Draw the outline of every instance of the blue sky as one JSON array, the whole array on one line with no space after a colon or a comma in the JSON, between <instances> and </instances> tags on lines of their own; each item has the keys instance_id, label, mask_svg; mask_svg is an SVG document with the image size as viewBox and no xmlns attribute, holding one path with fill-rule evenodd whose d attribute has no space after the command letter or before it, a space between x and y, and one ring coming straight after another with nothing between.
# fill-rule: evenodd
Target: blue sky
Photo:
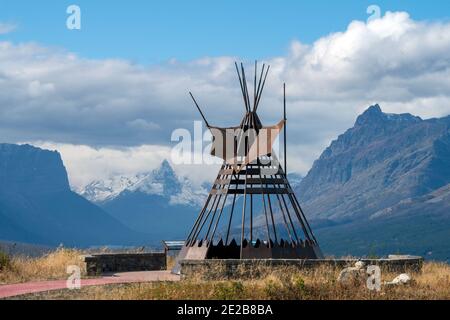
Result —
<instances>
[{"instance_id":1,"label":"blue sky","mask_svg":"<svg viewBox=\"0 0 450 320\"><path fill-rule=\"evenodd\" d=\"M355 20L365 21L368 17L366 10L369 5L376 4L381 8L382 14L387 11L407 11L414 20L437 20L448 21L450 13L450 1L408 1L404 0L386 1L376 0L312 1L287 0L283 1L229 0L163 1L133 0L127 1L113 0L80 0L76 1L44 0L39 1L19 0L12 1L0 0L0 21L17 24L17 31L0 37L15 42L24 42L33 41L44 45L61 47L87 58L123 58L139 63L159 63L173 58L183 61L187 61L207 56L236 56L248 59L272 57L286 54L291 40L298 40L304 43L310 43L332 32L344 31L350 21ZM64 26L67 17L66 8L72 4L80 5L82 12L82 31L70 31Z\"/></svg>"},{"instance_id":2,"label":"blue sky","mask_svg":"<svg viewBox=\"0 0 450 320\"><path fill-rule=\"evenodd\" d=\"M201 119L187 93L192 89L210 121L216 125L236 125L242 116L243 108L234 67L234 60L247 62L250 75L254 58L272 65L259 112L260 118L267 125L278 123L282 114L281 83L287 82L288 100L290 169L305 174L331 141L353 125L357 116L377 102L386 113L412 113L424 118L441 117L450 115L450 1L380 1L301 1L209 0L185 1L54 0L40 1L20 0L10 1L0 0L0 143L29 143L61 152L73 186L78 188L94 180L117 174L133 174L150 170L171 157L172 135L177 128L193 131L193 122ZM81 31L66 29L67 7L74 4L81 7ZM203 179L204 167L185 166L184 173L194 179ZM379 19L368 21L367 7L376 4L382 11Z\"/></svg>"}]
</instances>

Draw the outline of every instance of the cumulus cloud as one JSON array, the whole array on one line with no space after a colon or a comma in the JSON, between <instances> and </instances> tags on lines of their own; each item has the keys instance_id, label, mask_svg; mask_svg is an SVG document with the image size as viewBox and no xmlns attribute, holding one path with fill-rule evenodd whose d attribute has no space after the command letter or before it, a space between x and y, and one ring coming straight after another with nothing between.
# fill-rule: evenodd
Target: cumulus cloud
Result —
<instances>
[{"instance_id":1,"label":"cumulus cloud","mask_svg":"<svg viewBox=\"0 0 450 320\"><path fill-rule=\"evenodd\" d=\"M86 145L78 145L40 141L25 142L47 150L55 150L60 153L68 174L70 184L73 190L78 191L82 190L85 186L93 181L104 180L116 176L130 176L142 173L146 173L159 167L164 160L169 160L175 172L182 177L186 177L196 185L200 185L206 181L211 181L217 174L220 165L211 165L205 166L197 164L176 164L171 161L171 148L159 145L146 145L134 147L101 147L97 148Z\"/></svg>"},{"instance_id":2,"label":"cumulus cloud","mask_svg":"<svg viewBox=\"0 0 450 320\"><path fill-rule=\"evenodd\" d=\"M281 75L287 75L287 79L295 88L294 93L298 100L324 100L339 101L377 100L388 105L392 102L402 102L409 106L418 99L449 94L450 84L448 80L450 59L450 24L414 22L407 13L388 13L381 19L374 20L367 24L357 21L352 22L345 32L336 33L320 39L311 46L302 50L294 49L302 45L294 42L290 57L281 61L284 68ZM429 109L437 115L447 113L450 109L430 105ZM424 110L416 110L419 113Z\"/></svg>"},{"instance_id":3,"label":"cumulus cloud","mask_svg":"<svg viewBox=\"0 0 450 320\"><path fill-rule=\"evenodd\" d=\"M121 60L88 60L54 48L47 48L34 44L16 44L0 41L0 137L6 141L52 141L65 144L90 146L99 152L112 156L104 150L127 150L124 154L132 153L146 145L170 147L171 132L178 127L193 130L193 120L200 119L187 94L188 89L193 91L211 123L218 125L232 125L239 121L244 111L234 68L234 57L205 58L188 62L171 61L160 65L144 66ZM426 118L443 116L450 114L450 23L426 22L415 21L405 12L388 12L383 18L368 22L352 21L345 31L330 34L309 45L293 40L287 55L268 59L272 67L266 90L259 109L263 122L270 124L280 119L282 111L282 82L287 81L288 99L290 169L306 173L312 162L332 139L352 125L357 115L373 103L379 103L386 112L409 112Z\"/></svg>"},{"instance_id":4,"label":"cumulus cloud","mask_svg":"<svg viewBox=\"0 0 450 320\"><path fill-rule=\"evenodd\" d=\"M57 150L61 155L69 176L71 186L75 189L79 189L94 180L99 180L106 179L115 175L132 175L147 172L159 166L164 159L169 159L170 155L170 148L162 146L150 145L135 147L111 148L106 147L96 148L85 145L77 145L36 141L31 144L49 150Z\"/></svg>"},{"instance_id":5,"label":"cumulus cloud","mask_svg":"<svg viewBox=\"0 0 450 320\"><path fill-rule=\"evenodd\" d=\"M167 144L170 140L170 132L179 127L188 128L197 117L187 94L189 88L213 98L208 101L215 107L223 107L223 97L235 97L236 107L239 111L237 88L230 87L232 68L223 68L224 64L231 66L231 58L205 59L185 64L175 64L146 67L119 60L91 60L83 59L66 52L39 46L35 44L23 44L17 45L6 42L0 42L0 81L2 88L0 95L0 135L9 140L25 140L22 138L99 146L110 145L125 146L134 146L144 144ZM217 111L211 108L208 113L212 115ZM228 73L228 77L221 74Z\"/></svg>"}]
</instances>

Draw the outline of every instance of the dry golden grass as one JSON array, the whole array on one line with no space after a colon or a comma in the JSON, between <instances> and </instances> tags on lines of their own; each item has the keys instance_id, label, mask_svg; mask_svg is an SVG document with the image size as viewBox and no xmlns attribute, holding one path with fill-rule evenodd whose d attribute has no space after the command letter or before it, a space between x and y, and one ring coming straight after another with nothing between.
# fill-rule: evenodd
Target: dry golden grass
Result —
<instances>
[{"instance_id":1,"label":"dry golden grass","mask_svg":"<svg viewBox=\"0 0 450 320\"><path fill-rule=\"evenodd\" d=\"M57 250L42 257L33 259L32 258L20 257L11 258L10 263L4 269L0 271L0 284L23 283L21 282L48 280L59 279L66 279L68 275L66 272L68 266L73 265L79 266L81 268L83 275L85 272L85 265L81 259L80 260L81 251L71 249L59 248Z\"/></svg>"},{"instance_id":2,"label":"dry golden grass","mask_svg":"<svg viewBox=\"0 0 450 320\"><path fill-rule=\"evenodd\" d=\"M246 300L321 300L357 300L380 299L386 300L411 299L450 299L450 266L446 264L434 263L425 263L422 273L412 275L413 281L409 285L393 286L383 286L380 292L369 291L363 283L355 283L344 285L337 282L339 271L328 266L307 271L299 271L292 268L280 268L276 270L259 270L258 278L245 278L236 281L226 280L206 280L204 275L199 274L198 278L176 282L163 282L142 284L114 285L103 287L92 287L74 291L58 291L22 297L19 299L72 299L107 300L151 300L204 299L225 300L229 299ZM382 281L391 281L398 274L384 273Z\"/></svg>"}]
</instances>

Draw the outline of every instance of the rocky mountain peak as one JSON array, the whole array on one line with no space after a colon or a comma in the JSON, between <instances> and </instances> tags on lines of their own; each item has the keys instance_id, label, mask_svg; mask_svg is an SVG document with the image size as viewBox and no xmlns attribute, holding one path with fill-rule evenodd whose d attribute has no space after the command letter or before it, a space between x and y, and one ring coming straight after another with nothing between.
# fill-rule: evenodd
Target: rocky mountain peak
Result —
<instances>
[{"instance_id":1,"label":"rocky mountain peak","mask_svg":"<svg viewBox=\"0 0 450 320\"><path fill-rule=\"evenodd\" d=\"M384 113L379 105L380 104L376 104L371 106L358 117L355 124L355 127L372 126L378 124L385 124L392 121L396 122L411 123L423 121L420 117L414 116L408 113L398 114L392 114Z\"/></svg>"},{"instance_id":2,"label":"rocky mountain peak","mask_svg":"<svg viewBox=\"0 0 450 320\"><path fill-rule=\"evenodd\" d=\"M370 106L367 110L358 117L355 125L358 126L363 126L372 123L376 121L384 120L384 114L382 111L381 107L377 104Z\"/></svg>"},{"instance_id":3,"label":"rocky mountain peak","mask_svg":"<svg viewBox=\"0 0 450 320\"><path fill-rule=\"evenodd\" d=\"M367 215L409 197L417 197L450 183L450 172L448 162L450 158L450 148L448 130L445 119L434 119L424 120L410 114L391 114L383 113L379 105L373 105L359 116L354 127L342 134L326 149L305 178L301 182L300 187L307 210L310 203L317 215L342 219L350 216Z\"/></svg>"},{"instance_id":4,"label":"rocky mountain peak","mask_svg":"<svg viewBox=\"0 0 450 320\"><path fill-rule=\"evenodd\" d=\"M179 181L176 174L169 162L165 159L158 168L152 171L151 175L153 180L156 181L167 182L171 182L175 183Z\"/></svg>"},{"instance_id":5,"label":"rocky mountain peak","mask_svg":"<svg viewBox=\"0 0 450 320\"><path fill-rule=\"evenodd\" d=\"M199 206L204 200L206 190L202 187L198 188L194 187L188 179L178 176L169 162L165 159L159 167L147 173L143 173L135 175L118 175L105 180L92 182L79 192L89 200L98 203L104 203L112 201L122 195L137 193L145 194L151 196L158 196L166 199L167 203L178 204L183 204Z\"/></svg>"},{"instance_id":6,"label":"rocky mountain peak","mask_svg":"<svg viewBox=\"0 0 450 320\"><path fill-rule=\"evenodd\" d=\"M139 182L132 187L132 191L140 191L146 193L152 193L169 196L175 194L180 193L182 188L181 183L175 172L170 164L167 160L164 160L158 168L147 174L142 175L142 177Z\"/></svg>"}]
</instances>

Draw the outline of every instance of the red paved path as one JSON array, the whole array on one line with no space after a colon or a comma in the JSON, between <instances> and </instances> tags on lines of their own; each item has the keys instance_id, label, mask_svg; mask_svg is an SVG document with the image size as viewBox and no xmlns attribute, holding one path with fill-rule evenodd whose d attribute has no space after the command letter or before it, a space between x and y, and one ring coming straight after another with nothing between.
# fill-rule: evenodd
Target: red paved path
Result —
<instances>
[{"instance_id":1,"label":"red paved path","mask_svg":"<svg viewBox=\"0 0 450 320\"><path fill-rule=\"evenodd\" d=\"M181 278L177 275L170 274L170 271L148 271L144 272L136 272L120 273L93 279L81 279L81 287L113 284L134 283L146 282L165 281L177 281ZM7 298L27 294L64 289L68 288L66 280L55 280L51 281L31 282L18 284L4 285L0 285L0 298Z\"/></svg>"}]
</instances>

